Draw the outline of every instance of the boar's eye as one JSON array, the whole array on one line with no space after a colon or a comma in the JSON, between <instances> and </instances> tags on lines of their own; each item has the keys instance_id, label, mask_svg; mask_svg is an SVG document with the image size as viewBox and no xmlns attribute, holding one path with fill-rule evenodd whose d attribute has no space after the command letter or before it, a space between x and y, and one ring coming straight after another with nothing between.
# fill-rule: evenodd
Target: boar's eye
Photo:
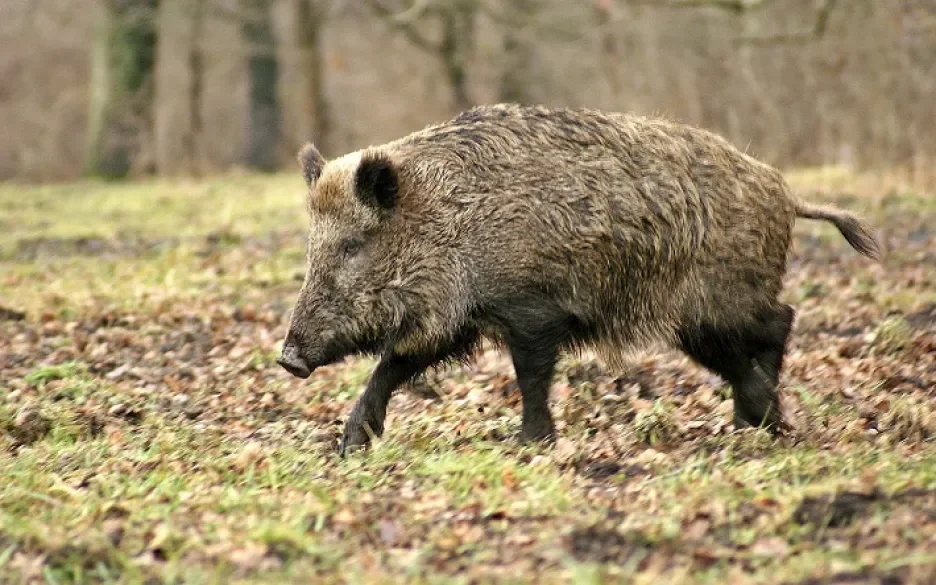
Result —
<instances>
[{"instance_id":1,"label":"boar's eye","mask_svg":"<svg viewBox=\"0 0 936 585\"><path fill-rule=\"evenodd\" d=\"M345 259L349 259L357 255L363 247L363 243L361 240L354 238L350 238L342 241L340 245L340 253Z\"/></svg>"}]
</instances>

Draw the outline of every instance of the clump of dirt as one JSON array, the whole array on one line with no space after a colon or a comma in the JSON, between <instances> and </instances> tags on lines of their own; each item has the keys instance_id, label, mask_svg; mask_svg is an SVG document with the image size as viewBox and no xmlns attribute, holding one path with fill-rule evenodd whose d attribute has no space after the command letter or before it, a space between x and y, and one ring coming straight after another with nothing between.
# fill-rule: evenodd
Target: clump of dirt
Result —
<instances>
[{"instance_id":1,"label":"clump of dirt","mask_svg":"<svg viewBox=\"0 0 936 585\"><path fill-rule=\"evenodd\" d=\"M26 406L21 409L12 420L5 422L4 426L6 431L14 441L14 445L30 445L40 440L48 434L52 428L51 421L40 413L38 409Z\"/></svg>"},{"instance_id":2,"label":"clump of dirt","mask_svg":"<svg viewBox=\"0 0 936 585\"><path fill-rule=\"evenodd\" d=\"M19 311L0 306L0 321L20 321L25 319L26 315L24 312Z\"/></svg>"}]
</instances>

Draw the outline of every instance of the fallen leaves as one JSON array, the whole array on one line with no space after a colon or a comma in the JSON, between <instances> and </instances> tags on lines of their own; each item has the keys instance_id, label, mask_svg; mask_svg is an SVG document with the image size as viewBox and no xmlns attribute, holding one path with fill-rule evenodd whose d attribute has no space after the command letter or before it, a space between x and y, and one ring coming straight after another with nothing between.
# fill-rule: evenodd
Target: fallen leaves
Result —
<instances>
[{"instance_id":1,"label":"fallen leaves","mask_svg":"<svg viewBox=\"0 0 936 585\"><path fill-rule=\"evenodd\" d=\"M799 236L785 294L798 313L783 376L784 406L797 425L795 441L733 428L730 386L673 351L637 359L626 375L609 376L587 355L563 362L552 388L552 404L559 433L553 447L516 446L521 404L509 356L487 347L472 364L436 372L393 398L387 432L372 452L340 462L333 455L342 422L373 368L373 361L351 360L322 369L306 382L290 378L274 362L298 285L292 278L302 259L299 234L244 235L222 230L197 240L198 255L173 242L171 255L140 258L132 245L45 241L25 250L20 262L57 251L93 255L93 265L74 255L54 266L76 271L64 295L58 275L40 263L2 281L18 288L8 302L26 311L0 309L0 468L11 480L0 487L6 516L0 516L0 580L6 570L41 579L46 572L78 567L88 576L92 559L114 573L134 567L156 582L175 571L231 571L260 581L279 570L328 579L349 568L390 580L438 574L477 583L510 578L569 580L568 558L600 565L613 578L652 583L705 570L713 581L780 583L785 567L798 563L845 584L881 576L853 565L852 556L872 565L936 552L936 499L924 489L932 480L936 410L929 395L936 384L936 303L929 296L933 278L919 264L936 244L932 230L919 232L892 268L880 269L840 246ZM919 217L888 216L891 233L909 232ZM54 542L34 537L61 525L72 530ZM905 583L928 582L911 575Z\"/></svg>"},{"instance_id":2,"label":"fallen leaves","mask_svg":"<svg viewBox=\"0 0 936 585\"><path fill-rule=\"evenodd\" d=\"M790 549L790 545L783 538L776 536L760 538L751 545L750 550L751 554L758 556L767 557L775 560L779 560L785 557Z\"/></svg>"},{"instance_id":3,"label":"fallen leaves","mask_svg":"<svg viewBox=\"0 0 936 585\"><path fill-rule=\"evenodd\" d=\"M230 551L227 556L228 560L238 567L241 571L252 571L263 568L273 568L279 564L275 560L267 558L268 548L264 543L249 542L243 546Z\"/></svg>"},{"instance_id":4,"label":"fallen leaves","mask_svg":"<svg viewBox=\"0 0 936 585\"><path fill-rule=\"evenodd\" d=\"M265 456L265 451L263 445L258 441L248 441L237 453L231 460L232 466L238 471L242 472L262 461Z\"/></svg>"}]
</instances>

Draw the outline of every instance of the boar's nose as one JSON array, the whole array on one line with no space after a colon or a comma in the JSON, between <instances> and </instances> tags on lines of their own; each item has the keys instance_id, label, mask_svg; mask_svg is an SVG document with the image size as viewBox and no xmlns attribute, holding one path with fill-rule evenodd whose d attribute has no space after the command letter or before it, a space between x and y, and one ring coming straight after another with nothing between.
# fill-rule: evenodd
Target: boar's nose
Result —
<instances>
[{"instance_id":1,"label":"boar's nose","mask_svg":"<svg viewBox=\"0 0 936 585\"><path fill-rule=\"evenodd\" d=\"M309 377L311 372L305 360L300 355L297 347L291 343L285 344L280 357L275 361L292 375L304 379Z\"/></svg>"}]
</instances>

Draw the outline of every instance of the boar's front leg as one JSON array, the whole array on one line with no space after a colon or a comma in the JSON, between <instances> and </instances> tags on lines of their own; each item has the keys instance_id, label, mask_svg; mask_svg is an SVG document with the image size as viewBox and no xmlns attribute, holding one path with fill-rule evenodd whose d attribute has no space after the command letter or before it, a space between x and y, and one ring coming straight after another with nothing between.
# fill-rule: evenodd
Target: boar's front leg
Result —
<instances>
[{"instance_id":1,"label":"boar's front leg","mask_svg":"<svg viewBox=\"0 0 936 585\"><path fill-rule=\"evenodd\" d=\"M475 346L478 339L478 330L466 327L458 332L450 342L442 345L435 351L417 355L401 355L390 353L383 355L374 371L365 390L353 408L345 426L338 454L343 457L356 448L365 446L372 440L368 429L377 437L382 436L387 407L392 394L398 387L414 378L431 366L445 360L467 356Z\"/></svg>"},{"instance_id":2,"label":"boar's front leg","mask_svg":"<svg viewBox=\"0 0 936 585\"><path fill-rule=\"evenodd\" d=\"M345 425L339 451L341 457L359 447L366 446L370 441L368 430L378 437L382 436L387 406L394 390L426 369L433 361L420 356L385 355L379 362L365 390L356 403Z\"/></svg>"}]
</instances>

